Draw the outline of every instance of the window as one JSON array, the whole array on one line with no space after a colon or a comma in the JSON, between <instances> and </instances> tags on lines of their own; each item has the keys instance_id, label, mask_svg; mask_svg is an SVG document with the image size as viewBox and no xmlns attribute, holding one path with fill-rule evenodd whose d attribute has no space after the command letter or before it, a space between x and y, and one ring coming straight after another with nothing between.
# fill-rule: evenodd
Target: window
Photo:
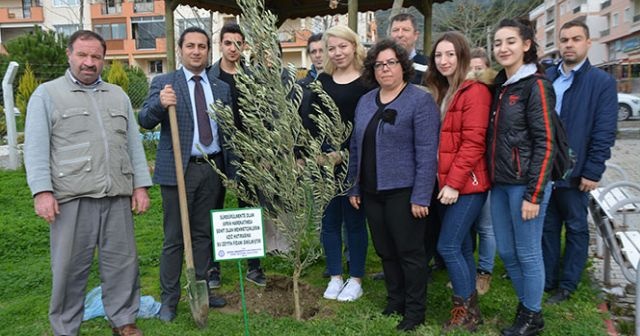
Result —
<instances>
[{"instance_id":1,"label":"window","mask_svg":"<svg viewBox=\"0 0 640 336\"><path fill-rule=\"evenodd\" d=\"M150 61L149 62L149 73L162 73L163 71L163 69L162 60L152 60Z\"/></svg>"},{"instance_id":2,"label":"window","mask_svg":"<svg viewBox=\"0 0 640 336\"><path fill-rule=\"evenodd\" d=\"M126 39L127 37L126 27L124 23L115 23L111 24L94 25L94 31L102 36L106 40L113 40Z\"/></svg>"},{"instance_id":3,"label":"window","mask_svg":"<svg viewBox=\"0 0 640 336\"><path fill-rule=\"evenodd\" d=\"M178 20L178 32L181 34L186 28L193 27L197 27L201 28L207 32L211 33L211 22L210 17L199 17L197 18L187 18Z\"/></svg>"},{"instance_id":4,"label":"window","mask_svg":"<svg viewBox=\"0 0 640 336\"><path fill-rule=\"evenodd\" d=\"M160 38L165 37L165 22L163 16L149 16L147 17L132 17L132 31L133 37L136 41L136 49L156 49L156 38Z\"/></svg>"},{"instance_id":5,"label":"window","mask_svg":"<svg viewBox=\"0 0 640 336\"><path fill-rule=\"evenodd\" d=\"M617 27L619 23L619 15L618 13L614 13L612 16L612 27Z\"/></svg>"},{"instance_id":6,"label":"window","mask_svg":"<svg viewBox=\"0 0 640 336\"><path fill-rule=\"evenodd\" d=\"M633 18L632 17L632 13L630 8L625 8L624 13L624 19L623 19L625 23L627 22L631 22Z\"/></svg>"},{"instance_id":7,"label":"window","mask_svg":"<svg viewBox=\"0 0 640 336\"><path fill-rule=\"evenodd\" d=\"M56 32L68 37L80 29L80 25L78 24L62 24L60 25L54 25Z\"/></svg>"},{"instance_id":8,"label":"window","mask_svg":"<svg viewBox=\"0 0 640 336\"><path fill-rule=\"evenodd\" d=\"M80 4L80 0L53 0L53 3L54 7L62 7L75 6L79 6Z\"/></svg>"}]
</instances>

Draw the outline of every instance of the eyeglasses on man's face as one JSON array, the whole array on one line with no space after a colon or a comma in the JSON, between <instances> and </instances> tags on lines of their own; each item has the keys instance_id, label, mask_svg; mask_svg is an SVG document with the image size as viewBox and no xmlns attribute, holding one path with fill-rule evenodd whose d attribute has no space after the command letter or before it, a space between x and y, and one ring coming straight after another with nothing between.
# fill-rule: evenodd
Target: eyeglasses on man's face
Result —
<instances>
[{"instance_id":1,"label":"eyeglasses on man's face","mask_svg":"<svg viewBox=\"0 0 640 336\"><path fill-rule=\"evenodd\" d=\"M395 66L400 64L400 61L398 60L391 59L384 62L375 62L373 66L375 70L379 70L378 71L382 70L385 66L389 68L390 69L395 67Z\"/></svg>"}]
</instances>

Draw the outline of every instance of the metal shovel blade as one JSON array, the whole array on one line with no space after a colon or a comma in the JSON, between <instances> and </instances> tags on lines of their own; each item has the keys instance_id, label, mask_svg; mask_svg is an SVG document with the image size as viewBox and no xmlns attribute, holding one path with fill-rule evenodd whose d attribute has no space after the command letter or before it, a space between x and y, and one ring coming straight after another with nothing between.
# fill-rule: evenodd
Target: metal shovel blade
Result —
<instances>
[{"instance_id":1,"label":"metal shovel blade","mask_svg":"<svg viewBox=\"0 0 640 336\"><path fill-rule=\"evenodd\" d=\"M205 280L201 280L197 281L195 277L195 269L186 269L187 281L186 289L192 315L196 324L200 328L205 328L207 325L207 321L209 310L209 297L207 284Z\"/></svg>"}]
</instances>

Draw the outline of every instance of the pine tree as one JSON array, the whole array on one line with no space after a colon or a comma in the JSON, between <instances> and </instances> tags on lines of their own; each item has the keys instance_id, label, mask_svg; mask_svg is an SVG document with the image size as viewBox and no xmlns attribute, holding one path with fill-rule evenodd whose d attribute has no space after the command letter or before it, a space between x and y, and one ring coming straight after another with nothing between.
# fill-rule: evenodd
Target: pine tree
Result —
<instances>
[{"instance_id":1,"label":"pine tree","mask_svg":"<svg viewBox=\"0 0 640 336\"><path fill-rule=\"evenodd\" d=\"M18 123L18 129L21 129L24 124L25 116L26 118L27 106L28 102L32 94L40 83L36 78L34 73L29 62L28 61L25 65L24 73L20 78L16 95L15 103L16 107L20 110L21 114Z\"/></svg>"},{"instance_id":2,"label":"pine tree","mask_svg":"<svg viewBox=\"0 0 640 336\"><path fill-rule=\"evenodd\" d=\"M118 85L126 92L128 91L129 83L129 79L126 72L125 72L123 64L120 61L116 60L112 62L112 63L108 72L106 81L112 84Z\"/></svg>"},{"instance_id":3,"label":"pine tree","mask_svg":"<svg viewBox=\"0 0 640 336\"><path fill-rule=\"evenodd\" d=\"M41 82L49 81L63 75L68 66L66 51L67 43L68 39L61 34L51 31L44 31L39 27L35 25L33 33L25 34L8 41L4 44L7 51L7 55L0 55L0 73L4 73L10 61L15 61L20 65L18 76L19 78L24 72L26 62L30 64L36 78Z\"/></svg>"}]
</instances>

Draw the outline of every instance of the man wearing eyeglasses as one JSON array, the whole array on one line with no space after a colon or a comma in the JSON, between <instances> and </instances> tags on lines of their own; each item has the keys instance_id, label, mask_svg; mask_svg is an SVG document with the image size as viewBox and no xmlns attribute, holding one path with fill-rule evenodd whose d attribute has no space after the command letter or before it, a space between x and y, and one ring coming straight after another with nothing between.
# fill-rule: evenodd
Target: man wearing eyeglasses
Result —
<instances>
[{"instance_id":1,"label":"man wearing eyeglasses","mask_svg":"<svg viewBox=\"0 0 640 336\"><path fill-rule=\"evenodd\" d=\"M219 79L228 84L231 90L232 107L235 127L239 130L244 130L240 116L238 100L239 96L239 92L236 85L235 77L239 67L243 68L245 72L248 71L242 61L245 39L240 27L237 23L227 23L221 28L220 35L220 49L222 56L209 70L210 75ZM266 277L261 267L260 259L255 258L253 259L248 259L248 268L246 280L262 287L266 285ZM215 262L211 265L209 272L209 287L218 289L221 285L220 267L219 263ZM238 159L233 153L227 152L225 165L227 178L236 178L235 163ZM251 207L251 205L238 198L238 208Z\"/></svg>"}]
</instances>

